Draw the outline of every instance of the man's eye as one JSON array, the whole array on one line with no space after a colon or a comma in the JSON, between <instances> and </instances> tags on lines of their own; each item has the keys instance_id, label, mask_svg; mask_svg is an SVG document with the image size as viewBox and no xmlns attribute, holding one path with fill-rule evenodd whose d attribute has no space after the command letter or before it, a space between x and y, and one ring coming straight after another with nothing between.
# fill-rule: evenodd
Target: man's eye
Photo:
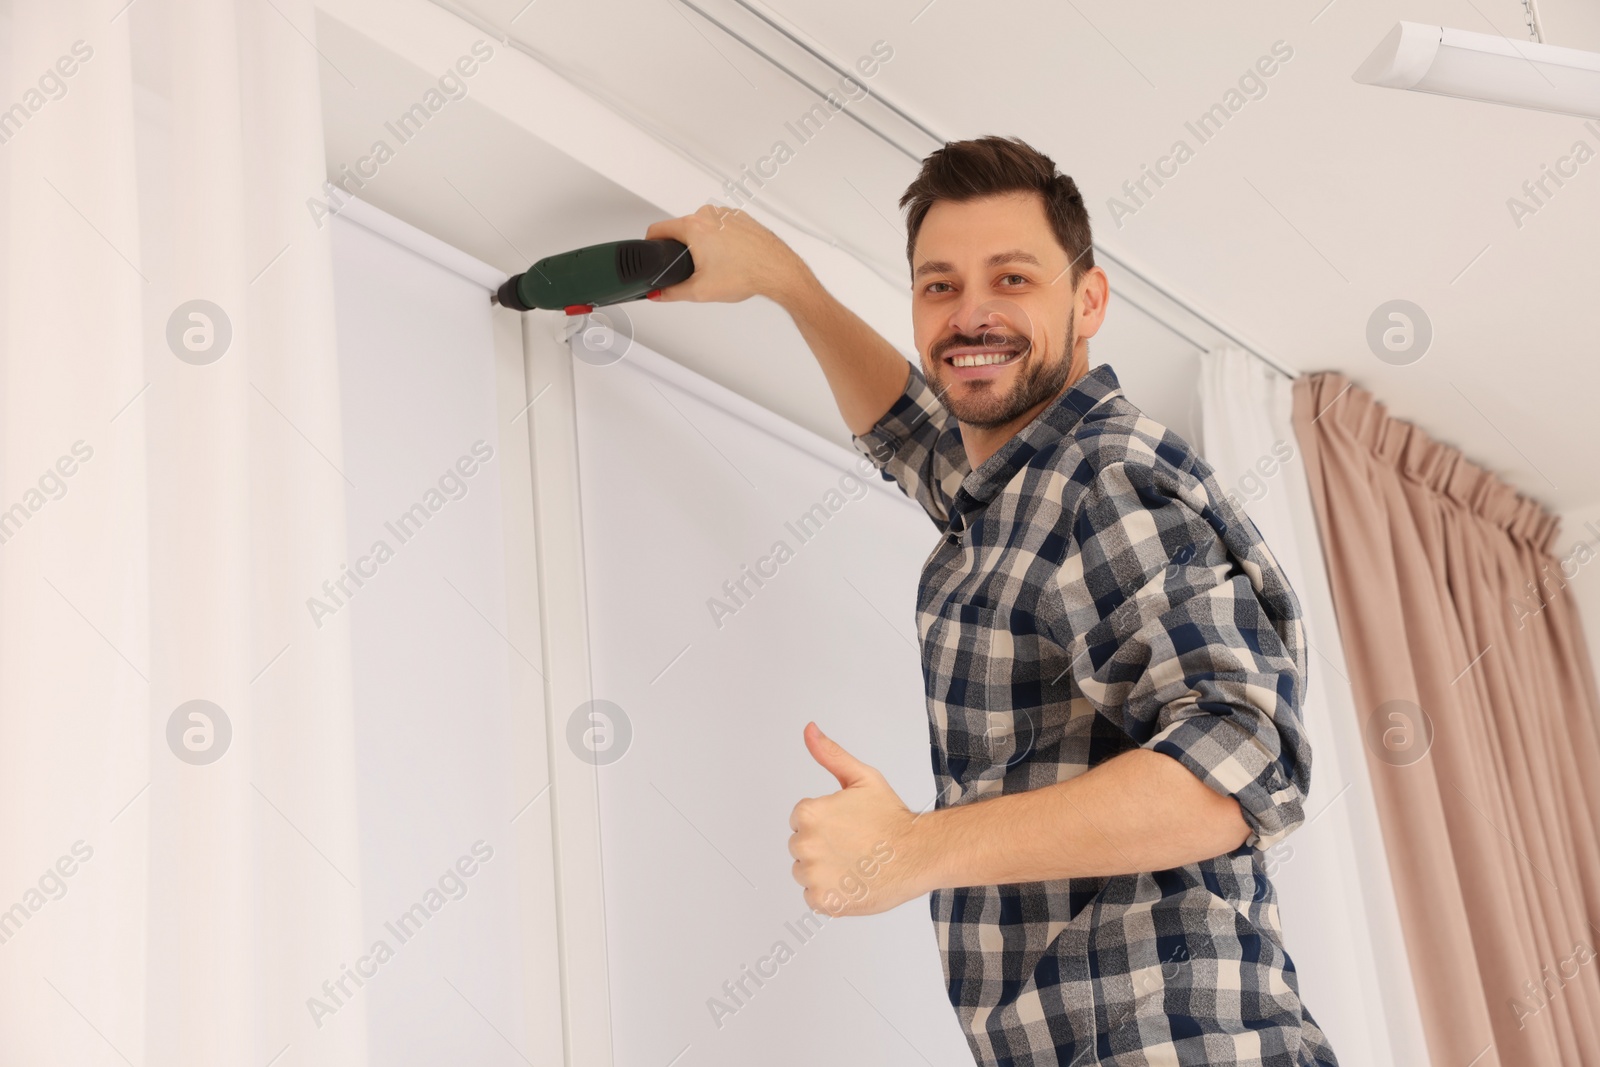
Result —
<instances>
[{"instance_id":1,"label":"man's eye","mask_svg":"<svg viewBox=\"0 0 1600 1067\"><path fill-rule=\"evenodd\" d=\"M1013 279L1017 279L1019 283L1024 284L1027 282L1027 278L1019 274L1011 274L1003 276L1002 280Z\"/></svg>"},{"instance_id":2,"label":"man's eye","mask_svg":"<svg viewBox=\"0 0 1600 1067\"><path fill-rule=\"evenodd\" d=\"M935 282L930 284L926 287L925 292L934 292L936 286L948 285L950 283L942 282Z\"/></svg>"}]
</instances>

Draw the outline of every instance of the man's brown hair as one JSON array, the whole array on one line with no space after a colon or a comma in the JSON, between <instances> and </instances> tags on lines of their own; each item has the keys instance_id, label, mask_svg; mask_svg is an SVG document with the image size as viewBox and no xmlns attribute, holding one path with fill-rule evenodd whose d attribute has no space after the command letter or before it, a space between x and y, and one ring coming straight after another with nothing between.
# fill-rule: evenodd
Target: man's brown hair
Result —
<instances>
[{"instance_id":1,"label":"man's brown hair","mask_svg":"<svg viewBox=\"0 0 1600 1067\"><path fill-rule=\"evenodd\" d=\"M913 255L917 237L927 212L936 201L944 200L960 202L1008 192L1027 191L1039 193L1056 237L1069 258L1071 284L1074 288L1084 272L1094 267L1091 229L1084 201L1072 177L1058 173L1054 161L1016 137L988 136L972 140L948 142L925 158L920 172L900 199L899 207L911 206L907 216L907 258L914 271Z\"/></svg>"}]
</instances>

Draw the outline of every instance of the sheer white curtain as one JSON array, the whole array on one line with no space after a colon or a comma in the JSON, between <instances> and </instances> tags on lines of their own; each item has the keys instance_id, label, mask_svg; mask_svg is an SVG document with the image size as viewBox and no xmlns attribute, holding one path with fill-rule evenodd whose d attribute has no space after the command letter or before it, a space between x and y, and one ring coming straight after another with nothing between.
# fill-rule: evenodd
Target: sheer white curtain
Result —
<instances>
[{"instance_id":1,"label":"sheer white curtain","mask_svg":"<svg viewBox=\"0 0 1600 1067\"><path fill-rule=\"evenodd\" d=\"M1304 716L1313 747L1313 772L1306 824L1270 855L1288 950L1298 969L1302 993L1343 1063L1404 1067L1428 1062L1365 759L1306 477L1292 425L1292 381L1239 348L1227 346L1203 354L1201 376L1202 452L1224 490L1236 496L1289 576L1304 611L1310 650Z\"/></svg>"},{"instance_id":2,"label":"sheer white curtain","mask_svg":"<svg viewBox=\"0 0 1600 1067\"><path fill-rule=\"evenodd\" d=\"M347 631L336 618L308 639L304 603L346 556L328 229L313 225L304 204L324 180L313 9L309 0L112 0L71 4L16 0L6 13L0 156L4 179L3 461L0 476L0 910L0 1037L0 1061L22 1063L238 1064L366 1062L360 1000L322 1030L309 1025L305 1000L360 953L358 875Z\"/></svg>"}]
</instances>

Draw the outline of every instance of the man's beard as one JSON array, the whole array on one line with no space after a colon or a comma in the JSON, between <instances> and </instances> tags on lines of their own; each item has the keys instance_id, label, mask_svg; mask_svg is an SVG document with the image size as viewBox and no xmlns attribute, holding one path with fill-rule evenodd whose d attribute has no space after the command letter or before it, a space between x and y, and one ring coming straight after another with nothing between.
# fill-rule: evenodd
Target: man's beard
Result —
<instances>
[{"instance_id":1,"label":"man's beard","mask_svg":"<svg viewBox=\"0 0 1600 1067\"><path fill-rule=\"evenodd\" d=\"M945 379L946 364L941 356L929 356L932 367L931 381L943 405L963 424L985 429L1002 427L1037 405L1060 394L1070 378L1075 337L1074 323L1069 315L1065 348L1061 360L1048 365L1034 349L1030 339L1015 335L997 336L996 331L988 330L981 338L951 337L938 347L943 350L959 346L1018 344L1026 347L1019 359L1028 363L1015 378L1010 391L1002 395L997 393L993 382L986 382L958 398L951 393L958 384L968 387L972 384Z\"/></svg>"}]
</instances>

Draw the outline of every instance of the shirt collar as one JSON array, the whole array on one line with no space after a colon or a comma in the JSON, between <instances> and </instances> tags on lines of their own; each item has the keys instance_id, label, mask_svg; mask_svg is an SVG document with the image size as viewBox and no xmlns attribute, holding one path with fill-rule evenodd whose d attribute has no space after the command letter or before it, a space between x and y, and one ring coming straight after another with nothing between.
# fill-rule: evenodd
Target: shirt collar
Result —
<instances>
[{"instance_id":1,"label":"shirt collar","mask_svg":"<svg viewBox=\"0 0 1600 1067\"><path fill-rule=\"evenodd\" d=\"M966 527L965 514L981 509L1037 454L1072 433L1090 410L1108 398L1121 395L1120 384L1110 364L1102 364L1089 371L1001 446L997 451L969 473L957 491L950 507L949 531L958 534Z\"/></svg>"}]
</instances>

